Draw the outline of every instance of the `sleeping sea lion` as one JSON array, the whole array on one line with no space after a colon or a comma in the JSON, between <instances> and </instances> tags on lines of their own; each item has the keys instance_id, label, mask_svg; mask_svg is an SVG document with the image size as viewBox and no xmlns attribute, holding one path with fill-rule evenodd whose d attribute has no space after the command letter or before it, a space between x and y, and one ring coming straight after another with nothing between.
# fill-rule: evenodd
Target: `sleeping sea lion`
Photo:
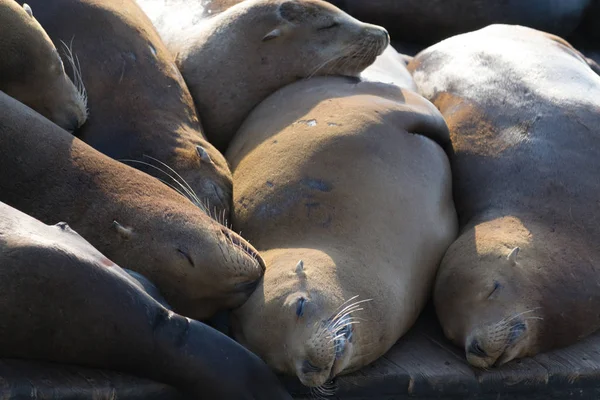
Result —
<instances>
[{"instance_id":1,"label":"sleeping sea lion","mask_svg":"<svg viewBox=\"0 0 600 400\"><path fill-rule=\"evenodd\" d=\"M335 376L356 370L380 357L411 327L428 299L439 261L456 236L457 223L452 198L450 165L440 144L448 142L448 130L442 117L432 104L414 92L394 86L341 77L317 77L292 84L276 92L254 109L239 131L226 154L234 174L234 227L243 231L261 252L267 267L264 278L248 301L234 313L232 329L235 338L261 357L276 371L297 376L304 385L320 388Z\"/></svg>"},{"instance_id":2,"label":"sleeping sea lion","mask_svg":"<svg viewBox=\"0 0 600 400\"><path fill-rule=\"evenodd\" d=\"M343 75L356 76L378 57L390 43L386 29L358 21L330 4L320 0L248 0L233 6L202 23L180 32L180 27L163 27L163 36L170 51L176 55L176 62L190 90L209 141L223 152L249 112L271 93L292 82L315 75ZM168 29L177 29L178 35L169 34Z\"/></svg>"},{"instance_id":3,"label":"sleeping sea lion","mask_svg":"<svg viewBox=\"0 0 600 400\"><path fill-rule=\"evenodd\" d=\"M409 65L420 92L440 109L450 128L452 143L451 161L453 170L456 207L460 220L461 234L442 260L434 291L435 307L446 336L456 344L465 348L467 360L474 366L486 368L561 346L567 346L600 328L600 293L597 282L600 275L600 226L597 220L600 209L600 134L600 77L590 69L581 55L561 38L525 27L505 25L493 25L484 29L448 39L423 51Z\"/></svg>"},{"instance_id":4,"label":"sleeping sea lion","mask_svg":"<svg viewBox=\"0 0 600 400\"><path fill-rule=\"evenodd\" d=\"M121 266L141 273L157 285L167 302L178 312L196 319L209 318L216 310L236 307L242 304L253 290L264 272L264 263L256 251L241 237L210 218L196 206L154 178L103 155L22 104L0 92L0 135L2 142L0 149L0 200L46 223L67 222L100 251Z\"/></svg>"}]
</instances>

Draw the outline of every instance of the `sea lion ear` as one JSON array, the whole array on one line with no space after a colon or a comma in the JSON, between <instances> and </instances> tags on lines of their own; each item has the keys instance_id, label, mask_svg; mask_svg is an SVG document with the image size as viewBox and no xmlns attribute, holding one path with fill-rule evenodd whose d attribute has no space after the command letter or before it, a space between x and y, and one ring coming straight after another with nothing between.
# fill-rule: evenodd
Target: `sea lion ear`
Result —
<instances>
[{"instance_id":1,"label":"sea lion ear","mask_svg":"<svg viewBox=\"0 0 600 400\"><path fill-rule=\"evenodd\" d=\"M33 18L33 13L31 7L26 3L24 3L22 7L29 16Z\"/></svg>"},{"instance_id":2,"label":"sea lion ear","mask_svg":"<svg viewBox=\"0 0 600 400\"><path fill-rule=\"evenodd\" d=\"M205 148L199 145L197 146L196 147L197 153L201 161L211 164L215 164L214 163Z\"/></svg>"},{"instance_id":3,"label":"sea lion ear","mask_svg":"<svg viewBox=\"0 0 600 400\"><path fill-rule=\"evenodd\" d=\"M303 260L300 260L297 264L295 270L296 273L299 274L304 274L304 265Z\"/></svg>"},{"instance_id":4,"label":"sea lion ear","mask_svg":"<svg viewBox=\"0 0 600 400\"><path fill-rule=\"evenodd\" d=\"M507 259L511 265L516 265L517 261L517 256L520 250L520 248L519 247L515 247L510 253L507 257Z\"/></svg>"},{"instance_id":5,"label":"sea lion ear","mask_svg":"<svg viewBox=\"0 0 600 400\"><path fill-rule=\"evenodd\" d=\"M281 28L278 28L274 29L265 35L262 39L263 42L269 41L270 40L275 39L283 35L283 32Z\"/></svg>"},{"instance_id":6,"label":"sea lion ear","mask_svg":"<svg viewBox=\"0 0 600 400\"><path fill-rule=\"evenodd\" d=\"M131 238L133 234L133 230L131 228L127 228L123 226L115 220L114 220L112 224L113 227L117 232L123 239L129 239Z\"/></svg>"}]
</instances>

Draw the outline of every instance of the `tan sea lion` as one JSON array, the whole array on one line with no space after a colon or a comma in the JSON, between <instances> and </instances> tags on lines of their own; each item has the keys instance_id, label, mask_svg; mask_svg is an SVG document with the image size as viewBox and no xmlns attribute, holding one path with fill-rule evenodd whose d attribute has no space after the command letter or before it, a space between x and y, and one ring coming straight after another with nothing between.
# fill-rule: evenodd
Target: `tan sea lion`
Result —
<instances>
[{"instance_id":1,"label":"tan sea lion","mask_svg":"<svg viewBox=\"0 0 600 400\"><path fill-rule=\"evenodd\" d=\"M427 301L439 261L456 236L457 222L452 200L450 165L446 155L438 143L448 142L448 132L444 120L432 104L413 92L393 86L341 77L318 77L288 85L263 101L250 115L241 128L226 155L234 174L234 226L244 232L261 252L267 266L264 278L248 301L235 312L232 330L236 339L260 356L276 371L297 376L305 386L319 387L336 376L356 370L381 356L410 328Z\"/></svg>"},{"instance_id":2,"label":"tan sea lion","mask_svg":"<svg viewBox=\"0 0 600 400\"><path fill-rule=\"evenodd\" d=\"M436 310L447 337L466 350L467 359L474 366L486 368L577 341L600 327L598 277L600 273L600 226L597 219L600 211L600 135L600 78L586 64L585 60L565 40L529 28L504 25L494 25L481 30L451 38L423 51L409 65L420 91L440 109L450 128L453 148L452 161L456 205L462 229L459 239L450 247L440 267L434 293Z\"/></svg>"},{"instance_id":3,"label":"tan sea lion","mask_svg":"<svg viewBox=\"0 0 600 400\"><path fill-rule=\"evenodd\" d=\"M22 102L51 120L66 130L73 131L83 125L87 118L86 95L82 82L78 79L73 83L65 72L64 66L57 50L41 25L37 22L29 5L20 6L13 0L0 0L0 82L0 90Z\"/></svg>"},{"instance_id":4,"label":"tan sea lion","mask_svg":"<svg viewBox=\"0 0 600 400\"><path fill-rule=\"evenodd\" d=\"M207 137L219 150L224 151L244 119L252 109L270 94L282 87L297 80L311 76L331 74L356 76L376 59L389 44L389 36L383 28L358 21L335 7L321 0L247 0L231 7L205 22L182 32L174 39L167 40L166 44L173 54L177 54L176 61L190 90L204 127Z\"/></svg>"},{"instance_id":5,"label":"tan sea lion","mask_svg":"<svg viewBox=\"0 0 600 400\"><path fill-rule=\"evenodd\" d=\"M236 399L291 399L275 376L260 359L224 335L203 324L169 311L138 287L126 272L106 257L63 222L49 226L5 204L0 204L0 357L48 361L119 370L171 384L185 391L193 398Z\"/></svg>"},{"instance_id":6,"label":"tan sea lion","mask_svg":"<svg viewBox=\"0 0 600 400\"><path fill-rule=\"evenodd\" d=\"M46 223L67 222L99 250L121 266L141 273L157 285L168 302L178 312L197 319L207 318L219 309L237 307L245 301L263 274L264 264L257 252L242 238L210 218L196 206L154 178L103 155L15 100L0 92L0 135L2 142L0 149L0 200Z\"/></svg>"},{"instance_id":7,"label":"tan sea lion","mask_svg":"<svg viewBox=\"0 0 600 400\"><path fill-rule=\"evenodd\" d=\"M520 24L561 35L568 35L575 30L585 14L587 8L593 0L427 0L328 0L355 17L368 22L381 25L387 28L395 40L404 40L431 45L450 36L471 31L496 23Z\"/></svg>"},{"instance_id":8,"label":"tan sea lion","mask_svg":"<svg viewBox=\"0 0 600 400\"><path fill-rule=\"evenodd\" d=\"M170 54L162 43L152 24L133 0L27 0L36 10L36 15L54 42L66 41L72 43L72 50L80 60L82 79L86 86L89 99L90 119L77 135L86 143L114 159L127 161L131 165L163 180L222 222L227 219L231 204L231 173L223 156L205 140L190 94Z\"/></svg>"}]
</instances>

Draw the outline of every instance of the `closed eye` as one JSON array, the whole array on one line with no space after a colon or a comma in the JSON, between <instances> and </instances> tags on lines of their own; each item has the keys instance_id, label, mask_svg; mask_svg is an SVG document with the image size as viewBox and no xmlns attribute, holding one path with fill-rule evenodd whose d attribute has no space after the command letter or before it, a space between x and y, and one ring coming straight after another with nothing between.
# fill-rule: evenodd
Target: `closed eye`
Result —
<instances>
[{"instance_id":1,"label":"closed eye","mask_svg":"<svg viewBox=\"0 0 600 400\"><path fill-rule=\"evenodd\" d=\"M177 249L178 253L184 257L185 257L192 267L195 267L194 263L190 256L187 253L180 249Z\"/></svg>"},{"instance_id":2,"label":"closed eye","mask_svg":"<svg viewBox=\"0 0 600 400\"><path fill-rule=\"evenodd\" d=\"M503 286L498 281L494 281L494 285L493 289L490 294L489 294L487 298L489 299L490 298L495 294L497 290L501 289Z\"/></svg>"},{"instance_id":3,"label":"closed eye","mask_svg":"<svg viewBox=\"0 0 600 400\"><path fill-rule=\"evenodd\" d=\"M318 28L319 31L325 30L332 29L341 25L337 22L332 22L331 24L324 27Z\"/></svg>"},{"instance_id":4,"label":"closed eye","mask_svg":"<svg viewBox=\"0 0 600 400\"><path fill-rule=\"evenodd\" d=\"M302 317L304 312L304 307L306 300L304 297L300 297L297 302L297 304L296 313L297 317Z\"/></svg>"}]
</instances>

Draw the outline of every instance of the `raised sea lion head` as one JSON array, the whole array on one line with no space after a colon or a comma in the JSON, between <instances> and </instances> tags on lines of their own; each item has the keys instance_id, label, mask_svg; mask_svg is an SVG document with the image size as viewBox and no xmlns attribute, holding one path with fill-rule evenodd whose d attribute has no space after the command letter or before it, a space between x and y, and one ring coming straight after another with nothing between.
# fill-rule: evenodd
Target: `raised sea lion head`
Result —
<instances>
[{"instance_id":1,"label":"raised sea lion head","mask_svg":"<svg viewBox=\"0 0 600 400\"><path fill-rule=\"evenodd\" d=\"M56 48L42 27L34 18L31 8L25 3L22 8L15 0L0 0L0 24L2 31L0 38L0 90L22 102L63 128L72 132L83 124L87 118L86 94L83 85L77 78L77 86L72 82L66 73L62 60ZM67 55L72 63L76 77L80 77L74 56L67 50Z\"/></svg>"},{"instance_id":2,"label":"raised sea lion head","mask_svg":"<svg viewBox=\"0 0 600 400\"><path fill-rule=\"evenodd\" d=\"M172 50L178 53L177 62L193 97L208 138L219 150L223 151L249 112L265 98L280 88L297 80L317 75L338 75L357 76L379 56L389 44L389 35L384 28L359 21L329 3L319 0L249 0L240 3L199 25L199 31L190 33Z\"/></svg>"},{"instance_id":3,"label":"raised sea lion head","mask_svg":"<svg viewBox=\"0 0 600 400\"><path fill-rule=\"evenodd\" d=\"M282 373L293 371L304 385L326 391L329 383L338 375L350 372L368 362L369 352L378 337L367 320L380 311L373 308L374 302L358 295L360 289L356 287L356 293L343 293L336 271L336 263L330 255L315 249L276 249L262 252L267 268L265 275L254 293L243 306L234 313L232 323L234 338L254 352L260 354L271 367Z\"/></svg>"},{"instance_id":4,"label":"raised sea lion head","mask_svg":"<svg viewBox=\"0 0 600 400\"><path fill-rule=\"evenodd\" d=\"M450 247L443 259L436 281L434 296L435 307L447 337L460 347L464 346L467 360L471 365L482 368L502 365L514 359L531 355L537 351L543 311L541 305L539 282L532 282L526 271L544 267L543 261L549 258L539 254L531 242L531 234L516 217L502 217L476 225L466 230Z\"/></svg>"}]
</instances>

